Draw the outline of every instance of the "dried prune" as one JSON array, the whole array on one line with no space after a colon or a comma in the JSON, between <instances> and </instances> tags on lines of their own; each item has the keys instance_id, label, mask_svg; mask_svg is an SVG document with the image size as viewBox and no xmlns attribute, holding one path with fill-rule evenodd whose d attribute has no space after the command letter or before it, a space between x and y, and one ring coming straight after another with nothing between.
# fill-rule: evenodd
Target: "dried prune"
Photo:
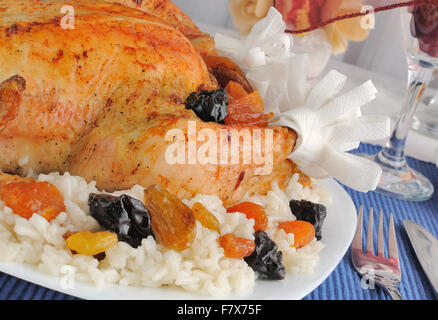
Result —
<instances>
[{"instance_id":1,"label":"dried prune","mask_svg":"<svg viewBox=\"0 0 438 320\"><path fill-rule=\"evenodd\" d=\"M284 266L282 263L282 252L278 250L277 246L264 231L259 230L254 234L255 238L255 243L256 247L254 252L249 256L244 259L250 267L262 277L274 280L280 280L285 278L286 271Z\"/></svg>"},{"instance_id":2,"label":"dried prune","mask_svg":"<svg viewBox=\"0 0 438 320\"><path fill-rule=\"evenodd\" d=\"M226 91L223 89L217 89L219 90L206 91L208 90L203 90L199 92L193 92L187 99L185 104L187 109L192 109L197 115L201 119L206 122L211 122L222 123L226 117L228 112L228 99Z\"/></svg>"},{"instance_id":3,"label":"dried prune","mask_svg":"<svg viewBox=\"0 0 438 320\"><path fill-rule=\"evenodd\" d=\"M91 215L105 228L117 234L119 240L127 243L136 249L140 245L142 240L153 234L151 227L151 221L149 212L141 201L124 194L119 197L106 194L90 194L88 203L90 208Z\"/></svg>"},{"instance_id":4,"label":"dried prune","mask_svg":"<svg viewBox=\"0 0 438 320\"><path fill-rule=\"evenodd\" d=\"M326 208L324 205L313 203L309 201L301 200L291 200L289 203L292 212L298 220L306 221L312 224L315 228L316 232L315 236L318 241L322 239L322 228L324 220L326 216Z\"/></svg>"}]
</instances>

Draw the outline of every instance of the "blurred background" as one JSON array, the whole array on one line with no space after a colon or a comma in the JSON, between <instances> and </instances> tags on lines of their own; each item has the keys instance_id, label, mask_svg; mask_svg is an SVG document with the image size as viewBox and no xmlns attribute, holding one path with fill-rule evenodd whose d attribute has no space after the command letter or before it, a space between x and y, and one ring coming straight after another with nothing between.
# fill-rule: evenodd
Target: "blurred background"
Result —
<instances>
[{"instance_id":1,"label":"blurred background","mask_svg":"<svg viewBox=\"0 0 438 320\"><path fill-rule=\"evenodd\" d=\"M331 69L335 69L348 76L348 80L345 90L355 87L370 79L378 90L377 98L368 104L363 110L364 114L384 114L390 116L393 128L406 96L407 80L407 67L406 50L401 28L400 9L375 13L375 27L369 33L365 40L360 42L348 41L348 47L343 53L331 56L327 65L321 74L321 76ZM220 28L219 32L227 33L231 31L237 32L229 8L229 2L252 4L258 1L252 0L173 0L178 6L196 22L204 31L217 32L216 28ZM438 163L438 138L425 135L411 130L406 145L406 153L424 161ZM424 102L426 98L431 98L437 92L438 82L437 76L426 89L419 104L419 109L425 106ZM378 141L372 143L384 145L386 141ZM318 57L312 62L318 64ZM351 0L344 1L356 2Z\"/></svg>"},{"instance_id":2,"label":"blurred background","mask_svg":"<svg viewBox=\"0 0 438 320\"><path fill-rule=\"evenodd\" d=\"M371 31L368 39L360 43L350 42L346 52L333 58L377 73L382 74L405 81L407 76L407 70L406 57L403 48L402 38L400 30L399 12L398 9L387 12L377 13L376 18L375 29ZM231 16L228 10L228 0L174 0L174 2L188 14L193 20L217 26L223 28L235 30Z\"/></svg>"}]
</instances>

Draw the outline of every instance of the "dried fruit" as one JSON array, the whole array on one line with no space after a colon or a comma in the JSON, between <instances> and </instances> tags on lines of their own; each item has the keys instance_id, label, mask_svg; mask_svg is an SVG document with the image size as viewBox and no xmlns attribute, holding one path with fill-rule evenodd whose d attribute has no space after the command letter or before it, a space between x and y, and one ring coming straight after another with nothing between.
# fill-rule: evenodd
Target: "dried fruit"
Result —
<instances>
[{"instance_id":1,"label":"dried fruit","mask_svg":"<svg viewBox=\"0 0 438 320\"><path fill-rule=\"evenodd\" d=\"M264 103L258 91L253 91L253 92L237 100L241 105L246 105L251 107L254 112L263 112L264 110Z\"/></svg>"},{"instance_id":2,"label":"dried fruit","mask_svg":"<svg viewBox=\"0 0 438 320\"><path fill-rule=\"evenodd\" d=\"M75 233L67 238L66 242L69 249L74 251L79 254L90 256L93 256L101 253L105 251L113 246L118 242L118 238L116 234L111 232L102 232L92 233L88 231L84 231Z\"/></svg>"},{"instance_id":3,"label":"dried fruit","mask_svg":"<svg viewBox=\"0 0 438 320\"><path fill-rule=\"evenodd\" d=\"M238 124L262 126L266 126L269 120L273 115L272 113L268 114L263 114L264 106L263 101L258 91L254 91L248 95L244 88L238 83L230 81L225 88L230 97L228 105L228 110L226 118L224 120L224 124L230 125L234 124Z\"/></svg>"},{"instance_id":4,"label":"dried fruit","mask_svg":"<svg viewBox=\"0 0 438 320\"><path fill-rule=\"evenodd\" d=\"M229 105L228 114L224 121L224 125L233 125L237 124L251 126L261 126L259 127L267 126L269 119L274 115L271 113L266 115L262 113L252 111L252 108L246 105L237 105L238 102L234 102Z\"/></svg>"},{"instance_id":5,"label":"dried fruit","mask_svg":"<svg viewBox=\"0 0 438 320\"><path fill-rule=\"evenodd\" d=\"M0 196L7 206L11 208L15 213L26 219L30 219L34 213L41 215L43 217L49 221L55 218L60 212L65 211L64 199L58 189L52 184L48 182L12 182L3 186L0 191Z\"/></svg>"},{"instance_id":6,"label":"dried fruit","mask_svg":"<svg viewBox=\"0 0 438 320\"><path fill-rule=\"evenodd\" d=\"M151 215L151 227L158 242L171 249L178 251L182 251L190 247L195 237L196 225L194 215L191 209L185 205L182 201L157 185L153 185L144 190L145 204Z\"/></svg>"},{"instance_id":7,"label":"dried fruit","mask_svg":"<svg viewBox=\"0 0 438 320\"><path fill-rule=\"evenodd\" d=\"M201 203L197 202L193 205L192 209L195 219L200 222L203 226L209 229L217 232L220 233L219 221L218 220L215 216L204 207Z\"/></svg>"},{"instance_id":8,"label":"dried fruit","mask_svg":"<svg viewBox=\"0 0 438 320\"><path fill-rule=\"evenodd\" d=\"M293 174L297 173L299 177L298 179L298 183L299 183L304 187L309 186L310 188L311 182L312 182L310 177L303 173L293 161L290 161L292 168L292 170Z\"/></svg>"},{"instance_id":9,"label":"dried fruit","mask_svg":"<svg viewBox=\"0 0 438 320\"><path fill-rule=\"evenodd\" d=\"M225 57L217 56L205 56L204 60L211 74L213 74L221 87L225 88L230 81L238 82L243 87L246 92L252 92L253 90L244 73L238 65L229 59Z\"/></svg>"},{"instance_id":10,"label":"dried fruit","mask_svg":"<svg viewBox=\"0 0 438 320\"><path fill-rule=\"evenodd\" d=\"M224 253L225 257L231 258L240 259L244 258L250 255L255 249L255 244L253 240L238 237L233 234L229 233L220 237L219 240L220 246L224 249Z\"/></svg>"},{"instance_id":11,"label":"dried fruit","mask_svg":"<svg viewBox=\"0 0 438 320\"><path fill-rule=\"evenodd\" d=\"M106 194L90 194L88 203L90 208L91 215L105 228L116 233L120 241L126 242L136 249L141 243L142 239L152 235L150 214L142 202L127 195L122 195L118 197Z\"/></svg>"},{"instance_id":12,"label":"dried fruit","mask_svg":"<svg viewBox=\"0 0 438 320\"><path fill-rule=\"evenodd\" d=\"M240 99L246 97L248 94L248 92L244 89L242 85L238 83L233 81L229 81L225 88L226 91L229 96L233 99Z\"/></svg>"},{"instance_id":13,"label":"dried fruit","mask_svg":"<svg viewBox=\"0 0 438 320\"><path fill-rule=\"evenodd\" d=\"M282 252L278 250L277 246L269 237L266 233L260 230L254 234L255 238L255 251L249 256L244 259L247 263L254 271L259 273L262 277L274 280L279 280L284 279L286 273L284 265L282 263Z\"/></svg>"},{"instance_id":14,"label":"dried fruit","mask_svg":"<svg viewBox=\"0 0 438 320\"><path fill-rule=\"evenodd\" d=\"M268 224L268 220L265 211L265 209L261 206L251 202L243 202L234 206L227 208L227 212L230 213L236 212L240 212L246 215L248 219L255 219L254 231L260 230L265 231Z\"/></svg>"},{"instance_id":15,"label":"dried fruit","mask_svg":"<svg viewBox=\"0 0 438 320\"><path fill-rule=\"evenodd\" d=\"M299 220L306 221L312 224L315 228L316 232L315 236L318 241L322 239L322 228L324 220L326 217L326 207L320 204L313 203L308 201L300 200L302 201L295 200L291 200L289 203L291 210L295 217Z\"/></svg>"},{"instance_id":16,"label":"dried fruit","mask_svg":"<svg viewBox=\"0 0 438 320\"><path fill-rule=\"evenodd\" d=\"M226 93L224 89L220 89L211 91L203 90L199 92L194 92L187 98L186 105L186 109L192 109L197 115L201 119L206 122L211 122L222 123L227 115L228 105L228 98Z\"/></svg>"},{"instance_id":17,"label":"dried fruit","mask_svg":"<svg viewBox=\"0 0 438 320\"><path fill-rule=\"evenodd\" d=\"M296 221L278 222L278 228L283 229L287 233L294 233L294 248L300 248L306 245L312 241L315 237L315 230L314 226L310 223L306 221L294 220Z\"/></svg>"}]
</instances>

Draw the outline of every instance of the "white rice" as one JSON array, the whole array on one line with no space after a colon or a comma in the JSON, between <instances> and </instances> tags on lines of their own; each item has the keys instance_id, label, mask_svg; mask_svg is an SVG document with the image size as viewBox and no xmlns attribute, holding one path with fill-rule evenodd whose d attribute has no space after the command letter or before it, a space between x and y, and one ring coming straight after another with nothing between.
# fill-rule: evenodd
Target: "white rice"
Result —
<instances>
[{"instance_id":1,"label":"white rice","mask_svg":"<svg viewBox=\"0 0 438 320\"><path fill-rule=\"evenodd\" d=\"M75 280L93 283L98 286L102 286L106 283L151 287L172 286L181 288L195 294L215 296L223 296L234 293L242 294L250 291L255 283L256 275L243 259L232 259L224 257L224 252L218 243L219 234L204 227L197 221L196 226L196 237L191 247L181 252L170 250L155 242L153 236L143 240L142 245L135 249L120 241L114 246L106 251L106 257L101 262L92 257L72 253L67 247L63 234L67 231L98 231L102 229L95 219L89 215L88 198L90 193L98 193L94 183L87 183L83 178L64 174L52 173L48 175L40 175L37 180L51 182L59 189L64 198L66 209L50 222L35 213L28 221L16 214L0 200L0 261L24 263L35 265L40 271L60 277L65 266L73 267L75 271ZM330 196L324 188L316 183L309 187L303 188L297 181L299 175L294 175L284 193L275 182L267 196L247 196L244 200L261 204L265 207L268 218L268 227L267 232L283 253L283 260L287 273L311 273L319 260L318 252L323 248L323 244L315 240L306 246L297 250L293 246L293 234L288 234L276 228L278 221L295 220L288 205L289 199L305 199L314 202L327 204L330 200ZM190 207L196 202L200 202L217 217L220 223L221 234L232 233L243 238L254 239L253 232L254 220L248 220L243 213L228 214L219 197L199 194L192 199L183 201ZM117 192L113 195L127 194L143 201L143 187L135 186L129 190Z\"/></svg>"}]
</instances>

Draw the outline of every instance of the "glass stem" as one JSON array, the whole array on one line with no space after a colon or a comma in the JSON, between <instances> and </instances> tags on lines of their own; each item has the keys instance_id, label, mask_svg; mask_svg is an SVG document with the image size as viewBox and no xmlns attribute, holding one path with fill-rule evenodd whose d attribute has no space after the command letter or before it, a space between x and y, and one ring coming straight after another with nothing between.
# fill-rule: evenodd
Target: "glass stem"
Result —
<instances>
[{"instance_id":1,"label":"glass stem","mask_svg":"<svg viewBox=\"0 0 438 320\"><path fill-rule=\"evenodd\" d=\"M419 61L419 63L409 63L408 74L408 88L406 97L399 117L391 137L386 147L378 154L378 160L384 164L394 168L400 168L405 166L405 155L404 151L408 133L419 101L424 90L431 78L433 70L432 65L423 61Z\"/></svg>"}]
</instances>

